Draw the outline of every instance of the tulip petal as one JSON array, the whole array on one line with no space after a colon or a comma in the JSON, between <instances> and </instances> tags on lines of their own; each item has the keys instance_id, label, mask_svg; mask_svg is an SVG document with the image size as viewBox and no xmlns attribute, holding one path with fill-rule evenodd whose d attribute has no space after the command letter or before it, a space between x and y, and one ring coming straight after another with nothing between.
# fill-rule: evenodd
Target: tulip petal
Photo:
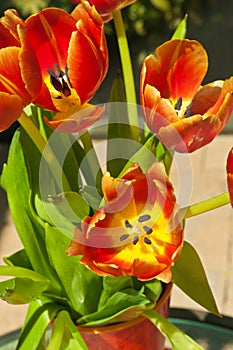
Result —
<instances>
[{"instance_id":1,"label":"tulip petal","mask_svg":"<svg viewBox=\"0 0 233 350\"><path fill-rule=\"evenodd\" d=\"M188 152L192 152L207 144L211 142L220 130L221 124L217 116L211 116L205 119L203 119L201 115L196 115L187 119L183 119L176 123L170 125L166 127L160 129L157 136L165 145L179 152L185 153Z\"/></svg>"},{"instance_id":2,"label":"tulip petal","mask_svg":"<svg viewBox=\"0 0 233 350\"><path fill-rule=\"evenodd\" d=\"M28 29L29 37L36 54L43 75L48 76L47 69L54 69L55 62L61 69L65 68L67 61L67 56L69 43L72 32L76 29L75 25L76 21L72 16L65 11L57 8L47 8L36 14L29 17L25 22Z\"/></svg>"},{"instance_id":3,"label":"tulip petal","mask_svg":"<svg viewBox=\"0 0 233 350\"><path fill-rule=\"evenodd\" d=\"M230 197L230 201L233 208L233 147L229 153L227 160L227 180Z\"/></svg>"},{"instance_id":4,"label":"tulip petal","mask_svg":"<svg viewBox=\"0 0 233 350\"><path fill-rule=\"evenodd\" d=\"M107 47L104 32L103 22L95 10L88 5L83 3L76 8L77 31L72 33L68 54L68 59L69 75L72 85L78 93L82 103L86 102L93 96L105 77L108 67L108 58Z\"/></svg>"},{"instance_id":5,"label":"tulip petal","mask_svg":"<svg viewBox=\"0 0 233 350\"><path fill-rule=\"evenodd\" d=\"M46 117L44 118L46 123L53 129L61 133L75 133L86 129L101 118L104 112L104 106L99 106L97 107L86 104L82 106L74 106L67 111L69 112L59 112L50 120Z\"/></svg>"},{"instance_id":6,"label":"tulip petal","mask_svg":"<svg viewBox=\"0 0 233 350\"><path fill-rule=\"evenodd\" d=\"M160 70L162 77L166 76L169 90L169 96L175 100L181 97L185 99L192 99L206 74L208 66L208 60L206 52L200 43L194 40L183 40L175 39L170 41L169 41L157 48L156 52L160 66ZM169 97L167 96L162 93L162 97Z\"/></svg>"},{"instance_id":7,"label":"tulip petal","mask_svg":"<svg viewBox=\"0 0 233 350\"><path fill-rule=\"evenodd\" d=\"M18 118L22 112L24 107L24 105L22 101L19 96L15 95L11 95L3 92L0 92L0 101L1 99L0 108L0 132L1 132L8 129Z\"/></svg>"},{"instance_id":8,"label":"tulip petal","mask_svg":"<svg viewBox=\"0 0 233 350\"><path fill-rule=\"evenodd\" d=\"M25 106L31 102L31 98L29 94L25 88L25 85L21 77L21 73L19 63L20 48L16 47L8 47L0 50L0 91L9 93L13 95L18 95L24 103Z\"/></svg>"},{"instance_id":9,"label":"tulip petal","mask_svg":"<svg viewBox=\"0 0 233 350\"><path fill-rule=\"evenodd\" d=\"M28 37L26 28L18 25L18 30L19 36L21 43L21 49L19 55L19 62L21 71L21 75L25 85L26 90L28 91L30 95L32 100L35 100L41 89L42 85L42 79L40 67Z\"/></svg>"},{"instance_id":10,"label":"tulip petal","mask_svg":"<svg viewBox=\"0 0 233 350\"><path fill-rule=\"evenodd\" d=\"M0 31L1 35L0 48L6 47L9 46L20 46L20 42L17 29L18 25L23 26L24 26L24 22L19 16L16 10L12 9L10 9L4 12L5 16L3 16L0 20Z\"/></svg>"}]
</instances>

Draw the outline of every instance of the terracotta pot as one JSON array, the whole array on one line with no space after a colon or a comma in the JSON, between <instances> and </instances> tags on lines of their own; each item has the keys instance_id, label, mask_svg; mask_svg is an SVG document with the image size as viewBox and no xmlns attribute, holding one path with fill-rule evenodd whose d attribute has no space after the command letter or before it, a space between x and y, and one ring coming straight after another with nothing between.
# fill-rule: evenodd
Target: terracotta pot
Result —
<instances>
[{"instance_id":1,"label":"terracotta pot","mask_svg":"<svg viewBox=\"0 0 233 350\"><path fill-rule=\"evenodd\" d=\"M162 335L149 320L142 316L140 316L132 321L120 323L119 324L101 327L87 327L79 326L78 328L87 345L89 350L160 350L164 350L165 339ZM155 308L155 310L164 316L168 317L170 298L172 283L169 283L165 289Z\"/></svg>"}]
</instances>

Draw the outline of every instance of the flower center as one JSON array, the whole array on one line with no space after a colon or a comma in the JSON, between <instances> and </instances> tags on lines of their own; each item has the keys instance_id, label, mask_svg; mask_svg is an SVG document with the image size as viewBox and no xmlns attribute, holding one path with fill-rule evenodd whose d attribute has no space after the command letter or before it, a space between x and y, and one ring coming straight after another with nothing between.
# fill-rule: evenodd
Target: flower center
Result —
<instances>
[{"instance_id":1,"label":"flower center","mask_svg":"<svg viewBox=\"0 0 233 350\"><path fill-rule=\"evenodd\" d=\"M149 237L147 236L150 235L153 231L153 230L147 223L151 218L152 217L148 214L143 214L145 215L141 215L132 223L127 219L124 221L124 225L128 232L120 236L120 242L124 241L129 238L132 238L132 242L135 246L139 240L139 238L142 234L144 236L142 241L146 244L150 244L152 243Z\"/></svg>"},{"instance_id":2,"label":"flower center","mask_svg":"<svg viewBox=\"0 0 233 350\"><path fill-rule=\"evenodd\" d=\"M69 78L68 73L68 67L66 64L65 71L65 72L62 71L56 63L54 64L55 70L49 69L48 67L47 72L49 73L50 77L50 81L55 90L59 92L65 96L66 97L70 96L71 95L71 91L72 85ZM56 98L61 98L58 94L58 97Z\"/></svg>"},{"instance_id":3,"label":"flower center","mask_svg":"<svg viewBox=\"0 0 233 350\"><path fill-rule=\"evenodd\" d=\"M179 117L183 118L187 118L193 115L193 112L191 108L192 106L192 102L187 104L186 102L185 104L182 98L183 97L179 97L177 101L175 102L174 107Z\"/></svg>"},{"instance_id":4,"label":"flower center","mask_svg":"<svg viewBox=\"0 0 233 350\"><path fill-rule=\"evenodd\" d=\"M80 99L76 91L73 87L69 77L68 71L68 67L66 64L64 71L60 69L57 63L54 64L54 69L46 68L49 75L47 80L45 82L50 92L53 103L57 110L62 112L66 112L75 106L80 106L81 104Z\"/></svg>"}]
</instances>

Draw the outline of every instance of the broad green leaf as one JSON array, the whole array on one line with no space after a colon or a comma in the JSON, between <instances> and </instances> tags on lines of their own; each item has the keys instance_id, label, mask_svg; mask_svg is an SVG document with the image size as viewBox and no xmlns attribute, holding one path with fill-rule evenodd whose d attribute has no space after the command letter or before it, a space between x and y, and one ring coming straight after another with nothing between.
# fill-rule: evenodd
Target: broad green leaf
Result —
<instances>
[{"instance_id":1,"label":"broad green leaf","mask_svg":"<svg viewBox=\"0 0 233 350\"><path fill-rule=\"evenodd\" d=\"M129 276L113 277L115 276L107 276L103 278L103 290L100 297L98 308L99 310L103 305L107 304L106 303L113 294L119 291L123 291L124 289L133 288L133 282L131 277Z\"/></svg>"},{"instance_id":2,"label":"broad green leaf","mask_svg":"<svg viewBox=\"0 0 233 350\"><path fill-rule=\"evenodd\" d=\"M124 155L126 146L126 140L131 140L132 138L131 128L128 117L129 110L129 106L126 102L125 93L123 83L119 73L117 75L112 86L110 97L110 101L108 115L108 124L107 137L108 141L107 150L107 169L111 174L112 176L116 177L127 162L127 159L122 158L118 155ZM133 144L131 141L131 146Z\"/></svg>"},{"instance_id":3,"label":"broad green leaf","mask_svg":"<svg viewBox=\"0 0 233 350\"><path fill-rule=\"evenodd\" d=\"M66 237L63 233L56 228L52 227L47 224L46 227L46 244L50 260L60 279L63 285L63 287L70 301L72 307L78 314L85 315L94 312L98 306L98 302L102 288L102 278L98 276L91 271L87 269L84 265L80 264L80 256L66 256L66 250L70 243L70 239Z\"/></svg>"},{"instance_id":4,"label":"broad green leaf","mask_svg":"<svg viewBox=\"0 0 233 350\"><path fill-rule=\"evenodd\" d=\"M81 222L84 217L88 215L90 210L89 206L83 196L76 192L66 192L60 194L56 196L50 196L50 201L58 210L62 215L63 216L69 220L69 221L74 223Z\"/></svg>"},{"instance_id":5,"label":"broad green leaf","mask_svg":"<svg viewBox=\"0 0 233 350\"><path fill-rule=\"evenodd\" d=\"M22 329L16 350L37 350L39 345L41 346L46 331L49 325L56 315L62 308L61 306L56 304L47 302L44 304L42 300L38 299L38 300L32 302L30 305L23 329Z\"/></svg>"},{"instance_id":6,"label":"broad green leaf","mask_svg":"<svg viewBox=\"0 0 233 350\"><path fill-rule=\"evenodd\" d=\"M148 310L143 313L144 316L147 317L170 342L173 350L179 350L183 349L192 350L204 350L204 349L188 336L171 323L169 320L160 314L153 310Z\"/></svg>"},{"instance_id":7,"label":"broad green leaf","mask_svg":"<svg viewBox=\"0 0 233 350\"><path fill-rule=\"evenodd\" d=\"M215 300L210 287L203 267L200 258L195 250L188 242L184 242L184 246L180 256L176 262L172 269L172 281L186 294L200 305L202 306L212 313L220 316L219 312L217 308Z\"/></svg>"},{"instance_id":8,"label":"broad green leaf","mask_svg":"<svg viewBox=\"0 0 233 350\"><path fill-rule=\"evenodd\" d=\"M155 279L147 282L145 282L143 283L145 287L145 291L144 294L154 303L158 300L163 290L163 287L161 281Z\"/></svg>"},{"instance_id":9,"label":"broad green leaf","mask_svg":"<svg viewBox=\"0 0 233 350\"><path fill-rule=\"evenodd\" d=\"M140 291L136 291L133 289L127 289L121 292L117 292L109 298L109 300L97 311L92 314L86 315L82 317L78 320L78 324L84 324L90 326L100 326L115 323L127 321L131 320L137 317L145 310L151 308L154 304Z\"/></svg>"},{"instance_id":10,"label":"broad green leaf","mask_svg":"<svg viewBox=\"0 0 233 350\"><path fill-rule=\"evenodd\" d=\"M97 187L94 187L86 185L87 186L82 186L80 189L80 193L87 202L91 208L96 209L98 209L100 205L102 198L99 194L96 188Z\"/></svg>"},{"instance_id":11,"label":"broad green leaf","mask_svg":"<svg viewBox=\"0 0 233 350\"><path fill-rule=\"evenodd\" d=\"M51 283L47 278L40 274L32 270L30 270L26 268L14 266L2 266L1 264L0 269L0 276L13 276L21 278L28 278L32 280L33 281L43 282L46 281L49 283Z\"/></svg>"},{"instance_id":12,"label":"broad green leaf","mask_svg":"<svg viewBox=\"0 0 233 350\"><path fill-rule=\"evenodd\" d=\"M15 266L27 268L27 269L32 270L32 267L29 259L25 251L25 249L21 249L23 250L20 250L10 256L6 257L3 258L3 260L7 265L11 266Z\"/></svg>"},{"instance_id":13,"label":"broad green leaf","mask_svg":"<svg viewBox=\"0 0 233 350\"><path fill-rule=\"evenodd\" d=\"M187 20L188 16L186 14L183 20L182 19L175 31L173 35L172 34L172 39L185 39L187 30Z\"/></svg>"},{"instance_id":14,"label":"broad green leaf","mask_svg":"<svg viewBox=\"0 0 233 350\"><path fill-rule=\"evenodd\" d=\"M72 349L81 350L88 350L87 346L72 320L71 319L69 313L66 310L60 311L53 326L51 335L47 350L74 350Z\"/></svg>"},{"instance_id":15,"label":"broad green leaf","mask_svg":"<svg viewBox=\"0 0 233 350\"><path fill-rule=\"evenodd\" d=\"M30 302L40 295L43 292L47 290L49 282L45 281L32 281L31 279L23 278L16 278L1 282L0 283L0 298L10 304L26 304Z\"/></svg>"},{"instance_id":16,"label":"broad green leaf","mask_svg":"<svg viewBox=\"0 0 233 350\"><path fill-rule=\"evenodd\" d=\"M26 253L34 270L53 280L57 279L54 273L50 268L44 241L44 229L32 215L29 204L30 189L35 182L35 179L31 180L34 173L35 175L35 170L31 171L31 168L37 168L37 164L40 160L40 155L32 142L23 131L16 131L13 139L11 143L8 159L6 176L4 176L4 179L7 191L9 205L16 229L23 244ZM25 159L24 152L26 153L30 152L31 157L33 157L33 161L29 165L30 169L27 171L27 164Z\"/></svg>"},{"instance_id":17,"label":"broad green leaf","mask_svg":"<svg viewBox=\"0 0 233 350\"><path fill-rule=\"evenodd\" d=\"M130 165L134 163L138 163L140 166L143 172L146 172L155 161L159 160L157 157L157 148L158 140L153 136L151 136L145 143L144 145L139 145L139 147L137 151L130 159L127 163L123 170L121 172L119 176L121 176ZM160 152L159 157L162 157L162 154Z\"/></svg>"}]
</instances>

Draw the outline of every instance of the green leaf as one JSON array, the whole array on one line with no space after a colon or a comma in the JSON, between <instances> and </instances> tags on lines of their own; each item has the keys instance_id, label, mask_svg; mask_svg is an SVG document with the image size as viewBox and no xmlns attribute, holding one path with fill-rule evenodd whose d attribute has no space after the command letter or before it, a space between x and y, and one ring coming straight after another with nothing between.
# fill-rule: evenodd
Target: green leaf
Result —
<instances>
[{"instance_id":1,"label":"green leaf","mask_svg":"<svg viewBox=\"0 0 233 350\"><path fill-rule=\"evenodd\" d=\"M33 186L37 187L35 176L38 179L38 168L40 161L40 156L38 151L35 147L33 143L25 133L25 132L19 130L15 132L14 137L11 143L8 159L6 176L4 176L7 192L9 205L16 229L22 242L26 253L34 270L38 272L52 280L56 281L56 276L50 267L44 241L44 229L38 221L33 216L31 212L29 203L30 199L30 190ZM32 157L33 161L26 162L24 153Z\"/></svg>"},{"instance_id":2,"label":"green leaf","mask_svg":"<svg viewBox=\"0 0 233 350\"><path fill-rule=\"evenodd\" d=\"M154 162L158 160L157 155L157 148L158 140L153 136L151 136L145 143L144 145L139 145L139 147L137 151L130 159L127 163L123 170L121 172L119 176L120 177L130 165L134 163L138 163L140 166L143 172L146 172ZM163 154L160 152L162 152L160 149L159 157L162 158Z\"/></svg>"},{"instance_id":3,"label":"green leaf","mask_svg":"<svg viewBox=\"0 0 233 350\"><path fill-rule=\"evenodd\" d=\"M184 39L186 37L187 27L187 21L188 15L186 14L183 20L182 19L175 31L173 35L172 34L172 39Z\"/></svg>"},{"instance_id":4,"label":"green leaf","mask_svg":"<svg viewBox=\"0 0 233 350\"><path fill-rule=\"evenodd\" d=\"M207 309L210 312L219 316L220 315L218 310L216 304L213 294L210 287L203 267L200 259L197 253L193 247L188 243L184 241L184 246L182 250L181 254L172 269L172 279L175 284L186 294L200 305Z\"/></svg>"},{"instance_id":5,"label":"green leaf","mask_svg":"<svg viewBox=\"0 0 233 350\"><path fill-rule=\"evenodd\" d=\"M22 249L15 253L10 256L6 257L3 258L3 260L7 265L11 266L15 266L22 267L32 270L32 267L29 259L25 251L25 249Z\"/></svg>"},{"instance_id":6,"label":"green leaf","mask_svg":"<svg viewBox=\"0 0 233 350\"><path fill-rule=\"evenodd\" d=\"M179 350L183 349L194 350L204 350L204 349L188 336L171 323L169 320L160 314L153 310L148 310L143 313L144 316L147 317L170 342L173 350Z\"/></svg>"},{"instance_id":7,"label":"green leaf","mask_svg":"<svg viewBox=\"0 0 233 350\"><path fill-rule=\"evenodd\" d=\"M58 313L55 323L53 327L48 347L47 350L74 350L72 349L81 350L88 350L87 346L79 332L77 328L71 319L69 313L64 310Z\"/></svg>"},{"instance_id":8,"label":"green leaf","mask_svg":"<svg viewBox=\"0 0 233 350\"><path fill-rule=\"evenodd\" d=\"M22 330L20 336L17 346L16 350L37 350L39 346L43 343L43 340L46 330L53 319L56 315L62 308L62 307L56 304L47 302L44 303L42 299L34 300L30 304L27 316Z\"/></svg>"},{"instance_id":9,"label":"green leaf","mask_svg":"<svg viewBox=\"0 0 233 350\"><path fill-rule=\"evenodd\" d=\"M155 279L147 282L144 282L145 290L144 294L154 303L159 299L161 294L163 290L163 287L161 281Z\"/></svg>"},{"instance_id":10,"label":"green leaf","mask_svg":"<svg viewBox=\"0 0 233 350\"><path fill-rule=\"evenodd\" d=\"M133 289L127 289L120 292L117 292L109 298L109 300L97 311L92 314L86 315L77 320L78 324L84 324L90 326L101 326L109 324L117 323L131 320L137 317L145 310L154 306L148 298L140 291L136 291Z\"/></svg>"},{"instance_id":11,"label":"green leaf","mask_svg":"<svg viewBox=\"0 0 233 350\"><path fill-rule=\"evenodd\" d=\"M108 141L107 150L107 169L111 174L112 176L116 177L120 172L126 163L127 159L122 158L118 155L125 155L126 147L129 151L133 144L133 142L127 143L127 140L132 140L131 126L129 122L128 116L129 110L130 105L126 103L125 93L123 83L119 73L117 75L113 83L110 98L108 118L108 124L107 137Z\"/></svg>"},{"instance_id":12,"label":"green leaf","mask_svg":"<svg viewBox=\"0 0 233 350\"><path fill-rule=\"evenodd\" d=\"M80 256L67 256L66 252L71 240L55 227L51 227L47 223L46 228L46 244L50 260L59 277L73 309L79 314L83 315L91 313L97 309L99 299L102 288L102 278L98 276L91 271L87 269L84 265L80 264Z\"/></svg>"},{"instance_id":13,"label":"green leaf","mask_svg":"<svg viewBox=\"0 0 233 350\"><path fill-rule=\"evenodd\" d=\"M12 279L2 282L0 282L0 298L5 301L11 304L26 304L32 301L33 300L48 288L48 284L50 284L46 281L32 281L31 279L23 278L14 278L16 279Z\"/></svg>"},{"instance_id":14,"label":"green leaf","mask_svg":"<svg viewBox=\"0 0 233 350\"><path fill-rule=\"evenodd\" d=\"M130 288L133 288L133 282L131 277L129 276L113 277L115 276L107 276L103 278L103 290L100 297L98 308L99 309L108 302L109 298L114 294L119 291Z\"/></svg>"},{"instance_id":15,"label":"green leaf","mask_svg":"<svg viewBox=\"0 0 233 350\"><path fill-rule=\"evenodd\" d=\"M83 218L89 214L90 208L83 196L76 192L67 192L54 196L50 196L49 198L51 202L58 210L62 215L63 216L71 222L81 222Z\"/></svg>"}]
</instances>

